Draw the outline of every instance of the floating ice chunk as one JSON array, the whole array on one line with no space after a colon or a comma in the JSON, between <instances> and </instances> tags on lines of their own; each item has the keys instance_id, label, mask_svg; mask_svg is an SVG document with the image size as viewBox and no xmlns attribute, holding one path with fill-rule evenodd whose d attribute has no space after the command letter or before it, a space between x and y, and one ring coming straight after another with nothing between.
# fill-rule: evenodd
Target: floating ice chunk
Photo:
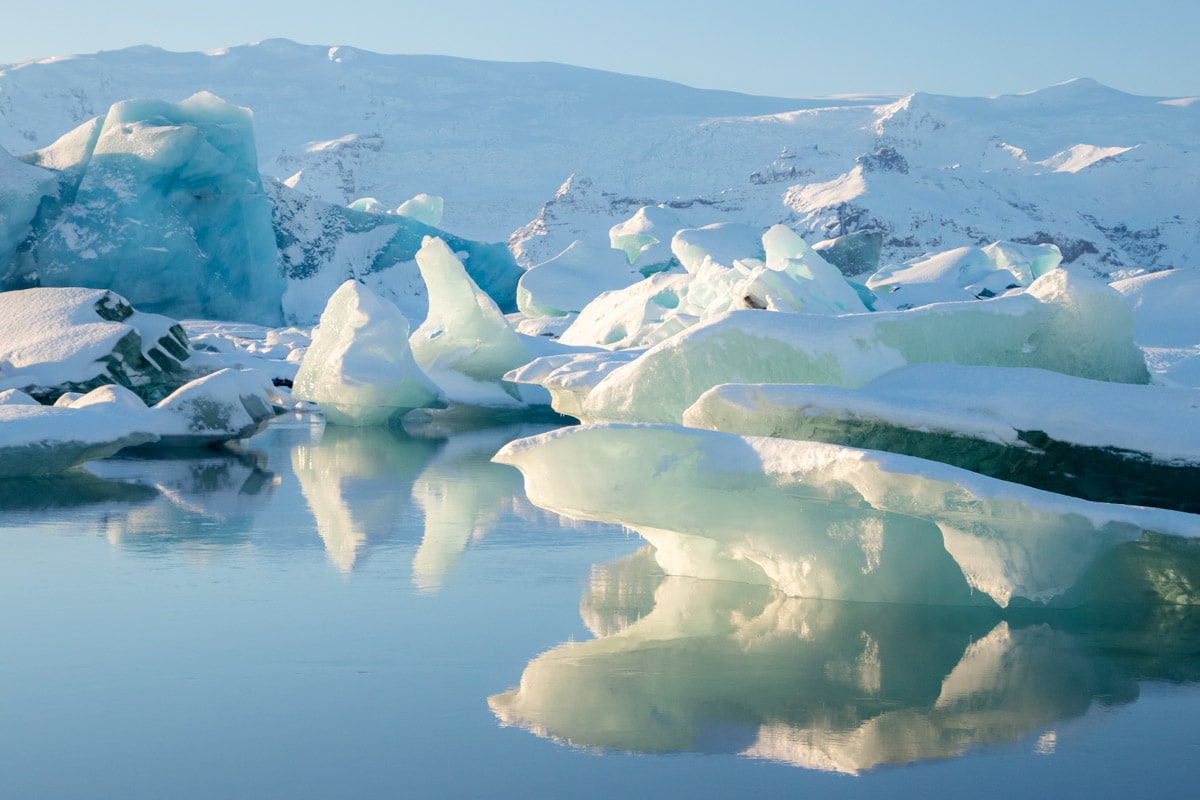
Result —
<instances>
[{"instance_id":1,"label":"floating ice chunk","mask_svg":"<svg viewBox=\"0 0 1200 800\"><path fill-rule=\"evenodd\" d=\"M365 197L354 201L346 206L351 210L359 212L380 214L385 212L385 208L380 201L373 197Z\"/></svg>"},{"instance_id":2,"label":"floating ice chunk","mask_svg":"<svg viewBox=\"0 0 1200 800\"><path fill-rule=\"evenodd\" d=\"M671 249L672 238L685 226L675 213L662 205L642 207L629 219L615 225L609 230L609 240L612 248L622 251L625 255L629 265L635 268L644 276L666 271L680 264Z\"/></svg>"},{"instance_id":3,"label":"floating ice chunk","mask_svg":"<svg viewBox=\"0 0 1200 800\"><path fill-rule=\"evenodd\" d=\"M913 307L935 302L962 300L968 297L986 298L998 296L1011 289L1029 286L1039 277L1057 268L1062 260L1062 253L1055 244L1031 245L1000 241L981 247L964 247L912 260L903 265L886 267L878 271L867 280L867 287L883 297L894 307Z\"/></svg>"},{"instance_id":4,"label":"floating ice chunk","mask_svg":"<svg viewBox=\"0 0 1200 800\"><path fill-rule=\"evenodd\" d=\"M31 227L44 198L55 197L58 192L57 177L50 171L24 163L10 155L8 151L0 146L0 275L5 274L7 266L19 247L33 232Z\"/></svg>"},{"instance_id":5,"label":"floating ice chunk","mask_svg":"<svg viewBox=\"0 0 1200 800\"><path fill-rule=\"evenodd\" d=\"M628 363L640 355L642 351L627 350L614 352L610 351L565 354L544 356L506 374L504 379L514 383L539 385L548 390L551 396L551 405L558 413L578 418L582 415L583 401L596 385L615 369Z\"/></svg>"},{"instance_id":6,"label":"floating ice chunk","mask_svg":"<svg viewBox=\"0 0 1200 800\"><path fill-rule=\"evenodd\" d=\"M358 425L388 424L409 410L438 402L439 391L416 363L408 344L409 327L407 319L394 305L375 296L369 289L352 280L344 283L330 298L294 380L293 397L319 403L327 420L335 424Z\"/></svg>"},{"instance_id":7,"label":"floating ice chunk","mask_svg":"<svg viewBox=\"0 0 1200 800\"><path fill-rule=\"evenodd\" d=\"M136 311L123 297L106 290L73 288L40 288L0 293L0 389L19 388L47 403L66 391L86 392L100 385L114 383L131 388L148 402L155 403L208 367L204 357L190 352L186 335L175 320Z\"/></svg>"},{"instance_id":8,"label":"floating ice chunk","mask_svg":"<svg viewBox=\"0 0 1200 800\"><path fill-rule=\"evenodd\" d=\"M1200 301L1200 269L1175 269L1152 273L1119 281L1111 284L1132 307L1135 340L1140 346L1158 349L1191 349L1200 347Z\"/></svg>"},{"instance_id":9,"label":"floating ice chunk","mask_svg":"<svg viewBox=\"0 0 1200 800\"><path fill-rule=\"evenodd\" d=\"M535 504L568 516L631 526L659 549L659 562L669 574L697 575L706 560L757 571L758 578L793 596L870 601L1008 605L1017 598L1035 602L1062 601L1097 559L1119 544L1136 540L1147 530L1171 536L1200 537L1200 516L1171 511L1089 502L1015 485L923 459L808 442L750 437L669 426L600 425L565 429L508 444L495 459L519 468L525 476L527 494ZM725 569L719 563L705 573Z\"/></svg>"},{"instance_id":10,"label":"floating ice chunk","mask_svg":"<svg viewBox=\"0 0 1200 800\"><path fill-rule=\"evenodd\" d=\"M774 226L764 234L746 226L718 225L678 232L673 243L689 272L657 274L624 289L602 294L586 306L560 340L565 344L599 346L615 349L652 346L696 324L734 309L754 308L774 311L836 314L867 311L856 291L837 270L818 256L798 235L784 226ZM733 253L757 253L754 257L732 258ZM752 246L745 241L752 230L756 239Z\"/></svg>"},{"instance_id":11,"label":"floating ice chunk","mask_svg":"<svg viewBox=\"0 0 1200 800\"><path fill-rule=\"evenodd\" d=\"M678 230L671 241L671 250L686 271L693 274L701 273L706 266L715 265L731 268L737 260L750 259L763 260L765 256L761 228L739 223L717 223L699 228Z\"/></svg>"},{"instance_id":12,"label":"floating ice chunk","mask_svg":"<svg viewBox=\"0 0 1200 800\"><path fill-rule=\"evenodd\" d=\"M1090 499L1171 507L1196 512L1200 507L1195 488L1200 478L1200 392L1190 389L1093 381L1044 370L931 364L897 367L858 389L821 385L759 385L727 384L708 390L682 415L685 425L734 433L810 440L906 454L941 461L995 477Z\"/></svg>"},{"instance_id":13,"label":"floating ice chunk","mask_svg":"<svg viewBox=\"0 0 1200 800\"><path fill-rule=\"evenodd\" d=\"M264 375L258 372L224 369L186 384L152 408L156 418L154 430L159 436L161 445L194 447L247 438L262 430L276 416L271 385Z\"/></svg>"},{"instance_id":14,"label":"floating ice chunk","mask_svg":"<svg viewBox=\"0 0 1200 800\"><path fill-rule=\"evenodd\" d=\"M1134 338L1142 347L1155 380L1171 384L1200 388L1200 314L1195 313L1200 304L1200 269L1174 269L1140 276L1116 282L1111 285L1124 296L1132 309L1134 324Z\"/></svg>"},{"instance_id":15,"label":"floating ice chunk","mask_svg":"<svg viewBox=\"0 0 1200 800\"><path fill-rule=\"evenodd\" d=\"M0 392L0 405L11 405L42 406L37 400L28 394L17 389L7 389Z\"/></svg>"},{"instance_id":16,"label":"floating ice chunk","mask_svg":"<svg viewBox=\"0 0 1200 800\"><path fill-rule=\"evenodd\" d=\"M494 301L475 284L455 255L441 239L427 236L416 258L429 292L429 313L424 323L409 338L415 360L452 402L486 406L505 406L522 405L515 387L501 384L505 373L532 360L529 349L508 322Z\"/></svg>"},{"instance_id":17,"label":"floating ice chunk","mask_svg":"<svg viewBox=\"0 0 1200 800\"><path fill-rule=\"evenodd\" d=\"M396 214L410 218L435 228L441 224L444 210L444 199L439 196L421 193L402 203L396 210Z\"/></svg>"},{"instance_id":18,"label":"floating ice chunk","mask_svg":"<svg viewBox=\"0 0 1200 800\"><path fill-rule=\"evenodd\" d=\"M95 398L85 395L71 407L44 406L34 401L30 403L16 393L5 392L6 402L0 403L0 477L49 474L65 471L85 462L106 457L126 447L157 441L147 409L135 396L120 387L104 387L92 391ZM121 398L123 393L137 405L132 410Z\"/></svg>"},{"instance_id":19,"label":"floating ice chunk","mask_svg":"<svg viewBox=\"0 0 1200 800\"><path fill-rule=\"evenodd\" d=\"M28 255L22 274L45 285L113 288L146 310L219 319L249 319L273 325L282 320L279 299L284 288L272 222L272 204L264 192L258 169L251 112L203 92L177 104L153 100L132 100L112 105L97 130L93 122L61 142L64 153L46 153L40 162L61 165L69 199L58 218L44 220L48 229Z\"/></svg>"},{"instance_id":20,"label":"floating ice chunk","mask_svg":"<svg viewBox=\"0 0 1200 800\"><path fill-rule=\"evenodd\" d=\"M580 311L600 293L624 288L636 282L641 276L632 270L620 252L609 248L600 249L588 246L577 240L564 251L550 260L527 270L518 283L517 306L528 317L561 316Z\"/></svg>"},{"instance_id":21,"label":"floating ice chunk","mask_svg":"<svg viewBox=\"0 0 1200 800\"><path fill-rule=\"evenodd\" d=\"M582 404L582 419L592 421L606 420L680 422L683 413L705 390L722 383L820 383L852 387L861 385L891 369L910 363L938 362L983 365L1036 367L1099 380L1145 384L1149 376L1141 353L1132 341L1132 322L1127 306L1117 293L1101 282L1055 269L1035 282L1025 294L991 300L938 304L907 311L821 317L748 311L734 312L662 342L600 381Z\"/></svg>"},{"instance_id":22,"label":"floating ice chunk","mask_svg":"<svg viewBox=\"0 0 1200 800\"><path fill-rule=\"evenodd\" d=\"M689 302L689 293L695 281L692 275L675 273L657 273L624 289L602 294L586 305L559 339L562 343L577 346L598 346L618 350L650 346L668 338L700 322L700 309L693 308Z\"/></svg>"},{"instance_id":23,"label":"floating ice chunk","mask_svg":"<svg viewBox=\"0 0 1200 800\"><path fill-rule=\"evenodd\" d=\"M816 243L812 247L825 260L834 266L846 276L858 276L878 271L884 237L878 230L861 230Z\"/></svg>"},{"instance_id":24,"label":"floating ice chunk","mask_svg":"<svg viewBox=\"0 0 1200 800\"><path fill-rule=\"evenodd\" d=\"M291 385L307 347L311 344L311 332L293 327L281 328L270 328L249 323L235 323L198 320L183 320L180 324L184 328L193 349L203 352L211 360L227 368L244 369L256 369L264 373L279 385Z\"/></svg>"},{"instance_id":25,"label":"floating ice chunk","mask_svg":"<svg viewBox=\"0 0 1200 800\"><path fill-rule=\"evenodd\" d=\"M847 282L839 270L827 262L796 233L783 225L775 225L762 236L765 253L765 270L756 280L768 289L761 303L768 308L776 306L781 310L815 313L842 314L868 311L857 293ZM754 289L748 286L748 293Z\"/></svg>"}]
</instances>

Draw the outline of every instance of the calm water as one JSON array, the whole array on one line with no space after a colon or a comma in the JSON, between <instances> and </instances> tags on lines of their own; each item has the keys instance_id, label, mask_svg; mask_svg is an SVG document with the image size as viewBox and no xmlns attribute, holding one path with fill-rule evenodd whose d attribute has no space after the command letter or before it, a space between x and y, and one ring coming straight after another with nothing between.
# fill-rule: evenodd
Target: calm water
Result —
<instances>
[{"instance_id":1,"label":"calm water","mask_svg":"<svg viewBox=\"0 0 1200 800\"><path fill-rule=\"evenodd\" d=\"M236 456L210 453L100 462L86 476L0 485L0 625L0 797L392 797L789 796L1190 796L1200 775L1200 620L1185 608L1113 614L1001 616L995 612L788 600L760 587L663 577L638 538L616 527L570 523L528 504L517 471L488 462L501 443L537 429L496 430L428 442L386 432L346 432L297 423L275 426Z\"/></svg>"}]
</instances>

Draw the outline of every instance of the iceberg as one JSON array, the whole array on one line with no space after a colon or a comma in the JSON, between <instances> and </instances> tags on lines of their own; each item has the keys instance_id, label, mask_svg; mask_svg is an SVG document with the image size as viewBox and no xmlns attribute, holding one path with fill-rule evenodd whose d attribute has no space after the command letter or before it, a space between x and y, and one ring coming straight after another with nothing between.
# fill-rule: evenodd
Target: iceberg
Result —
<instances>
[{"instance_id":1,"label":"iceberg","mask_svg":"<svg viewBox=\"0 0 1200 800\"><path fill-rule=\"evenodd\" d=\"M390 424L411 409L427 406L439 402L440 391L417 364L408 343L409 327L407 319L395 305L374 295L368 288L349 279L331 296L295 377L292 394L295 398L318 403L328 421L337 424L368 426Z\"/></svg>"},{"instance_id":2,"label":"iceberg","mask_svg":"<svg viewBox=\"0 0 1200 800\"><path fill-rule=\"evenodd\" d=\"M609 231L609 239L611 247L624 253L629 265L635 268L645 277L681 266L671 247L675 234L686 227L675 213L662 205L641 207L631 218L611 227Z\"/></svg>"},{"instance_id":3,"label":"iceberg","mask_svg":"<svg viewBox=\"0 0 1200 800\"><path fill-rule=\"evenodd\" d=\"M173 447L196 447L249 438L262 430L276 415L277 399L270 381L260 372L223 369L185 384L152 408L155 421L152 429L159 437L158 445ZM72 406L77 408L81 401L76 401Z\"/></svg>"},{"instance_id":4,"label":"iceberg","mask_svg":"<svg viewBox=\"0 0 1200 800\"><path fill-rule=\"evenodd\" d=\"M780 224L764 232L746 225L720 224L698 229L679 230L671 244L686 273L657 273L624 289L604 293L587 305L559 340L566 344L621 349L653 345L697 324L732 310L749 308L816 314L842 314L868 311L858 293L833 266L823 260L797 233Z\"/></svg>"},{"instance_id":5,"label":"iceberg","mask_svg":"<svg viewBox=\"0 0 1200 800\"><path fill-rule=\"evenodd\" d=\"M1139 681L1170 678L1191 661L1169 642L1190 637L1198 616L1194 608L1153 615L1144 630L1119 624L1111 613L1063 620L1062 615L1006 620L990 610L842 603L789 598L763 587L647 574L645 558L604 567L618 585L597 587L596 574L580 608L595 607L597 594L641 598L651 592L648 608L625 611L631 621L593 640L562 643L528 662L515 688L488 698L489 707L501 722L574 747L643 753L720 752L843 775L861 775L880 768L955 757L982 746L1012 743L1059 728L1096 706L1128 705L1139 696Z\"/></svg>"},{"instance_id":6,"label":"iceberg","mask_svg":"<svg viewBox=\"0 0 1200 800\"><path fill-rule=\"evenodd\" d=\"M107 113L30 158L35 163L61 170L61 213L38 223L44 228L21 259L18 276L48 286L86 286L112 289L146 310L185 316L253 320L269 324L281 322L279 298L283 290L270 202L259 177L251 112L203 91L178 104L154 100L130 100L113 105Z\"/></svg>"},{"instance_id":7,"label":"iceberg","mask_svg":"<svg viewBox=\"0 0 1200 800\"><path fill-rule=\"evenodd\" d=\"M850 387L861 386L885 372L907 364L937 362L958 364L1040 368L1103 381L1145 383L1150 379L1142 353L1133 342L1131 313L1122 298L1104 283L1056 269L1036 280L1025 293L988 300L937 304L905 311L829 316L734 311L661 342L630 363L612 371L581 401L583 421L681 422L683 412L709 388L724 383L818 383Z\"/></svg>"},{"instance_id":8,"label":"iceberg","mask_svg":"<svg viewBox=\"0 0 1200 800\"><path fill-rule=\"evenodd\" d=\"M897 368L856 389L812 384L788 385L725 384L706 391L682 416L685 425L740 434L802 439L906 454L939 461L1006 480L1094 500L1163 506L1194 512L1200 511L1200 394L1192 389L1095 381L1037 369L921 364Z\"/></svg>"},{"instance_id":9,"label":"iceberg","mask_svg":"<svg viewBox=\"0 0 1200 800\"><path fill-rule=\"evenodd\" d=\"M505 374L504 379L512 383L541 386L549 392L553 409L561 414L578 418L583 417L583 402L594 388L614 370L631 362L642 354L641 350L563 353L543 356Z\"/></svg>"},{"instance_id":10,"label":"iceberg","mask_svg":"<svg viewBox=\"0 0 1200 800\"><path fill-rule=\"evenodd\" d=\"M884 236L877 230L860 230L814 244L813 249L825 260L847 276L858 276L878 272Z\"/></svg>"},{"instance_id":11,"label":"iceberg","mask_svg":"<svg viewBox=\"0 0 1200 800\"><path fill-rule=\"evenodd\" d=\"M563 316L580 311L600 293L625 288L640 279L640 275L632 270L621 253L615 250L593 248L576 239L567 249L550 260L532 267L520 278L517 291L517 304L520 311L528 317L551 316Z\"/></svg>"},{"instance_id":12,"label":"iceberg","mask_svg":"<svg viewBox=\"0 0 1200 800\"><path fill-rule=\"evenodd\" d=\"M0 286L15 288L20 281L7 274L11 263L19 248L33 232L33 224L43 203L57 198L58 184L56 175L51 171L27 164L13 156L0 145Z\"/></svg>"},{"instance_id":13,"label":"iceberg","mask_svg":"<svg viewBox=\"0 0 1200 800\"><path fill-rule=\"evenodd\" d=\"M752 437L675 426L609 424L564 429L508 444L494 457L523 471L528 496L537 505L570 517L630 526L657 548L658 562L670 574L767 584L790 596L877 602L910 602L954 605L1064 603L1092 563L1119 544L1138 540L1147 531L1178 537L1200 537L1200 516L1173 511L1090 502L1004 482L949 466L913 457L810 442Z\"/></svg>"},{"instance_id":14,"label":"iceberg","mask_svg":"<svg viewBox=\"0 0 1200 800\"><path fill-rule=\"evenodd\" d=\"M517 283L523 273L504 244L477 242L458 237L406 215L370 213L308 197L280 182L269 182L265 188L271 199L281 267L287 283L281 302L285 324L309 326L320 316L330 295L347 279L357 279L381 297L395 303L415 326L428 315L428 293L414 258L426 237L440 237L458 255L471 278L504 312L515 312Z\"/></svg>"},{"instance_id":15,"label":"iceberg","mask_svg":"<svg viewBox=\"0 0 1200 800\"><path fill-rule=\"evenodd\" d=\"M144 412L145 407L135 396L119 387L102 387L82 396L72 407L44 406L28 395L12 389L0 393L0 478L60 473L95 459L105 458L125 448L157 440L157 435L147 429L144 418L128 414L128 405L114 396L114 391L126 393Z\"/></svg>"},{"instance_id":16,"label":"iceberg","mask_svg":"<svg viewBox=\"0 0 1200 800\"><path fill-rule=\"evenodd\" d=\"M510 407L524 405L516 386L505 386L501 381L507 372L530 361L530 351L518 333L511 326L497 305L469 276L458 257L440 238L426 237L416 259L429 292L429 315L409 339L415 360L444 393L448 401L469 405Z\"/></svg>"},{"instance_id":17,"label":"iceberg","mask_svg":"<svg viewBox=\"0 0 1200 800\"><path fill-rule=\"evenodd\" d=\"M441 223L444 210L444 202L443 197L421 193L402 203L396 210L397 215L408 217L431 227L438 227Z\"/></svg>"},{"instance_id":18,"label":"iceberg","mask_svg":"<svg viewBox=\"0 0 1200 800\"><path fill-rule=\"evenodd\" d=\"M998 296L1012 289L1027 287L1043 275L1059 267L1064 257L1056 244L1035 245L998 241L982 247L963 247L911 260L903 265L886 267L874 273L865 283L868 288L897 308L907 308L938 302L961 300L971 297L983 299Z\"/></svg>"},{"instance_id":19,"label":"iceberg","mask_svg":"<svg viewBox=\"0 0 1200 800\"><path fill-rule=\"evenodd\" d=\"M0 390L17 388L44 402L52 402L65 392L84 393L104 384L116 384L132 390L148 403L155 403L211 366L202 355L191 352L185 332L172 318L136 311L126 299L111 291L80 288L34 288L0 293Z\"/></svg>"}]
</instances>

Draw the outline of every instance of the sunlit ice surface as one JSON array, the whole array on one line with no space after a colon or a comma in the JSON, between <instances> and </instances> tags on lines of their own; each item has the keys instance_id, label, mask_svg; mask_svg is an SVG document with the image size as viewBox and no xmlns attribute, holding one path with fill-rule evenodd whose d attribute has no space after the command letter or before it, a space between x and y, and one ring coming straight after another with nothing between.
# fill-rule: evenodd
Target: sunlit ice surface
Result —
<instances>
[{"instance_id":1,"label":"sunlit ice surface","mask_svg":"<svg viewBox=\"0 0 1200 800\"><path fill-rule=\"evenodd\" d=\"M528 425L425 440L389 430L340 430L300 420L275 425L237 451L203 450L109 459L63 477L0 481L0 589L6 645L0 650L0 784L12 797L638 796L737 796L750 788L791 796L928 796L931 791L1007 797L1013 792L1140 796L1151 779L1157 793L1182 792L1194 782L1194 754L1200 742L1200 628L1190 607L1163 603L1059 610L847 602L790 597L765 584L665 575L641 538L616 525L572 521L531 505L517 470L490 460L507 440L541 431ZM1110 562L1102 584L1125 572L1151 576L1167 556L1145 545Z\"/></svg>"}]
</instances>

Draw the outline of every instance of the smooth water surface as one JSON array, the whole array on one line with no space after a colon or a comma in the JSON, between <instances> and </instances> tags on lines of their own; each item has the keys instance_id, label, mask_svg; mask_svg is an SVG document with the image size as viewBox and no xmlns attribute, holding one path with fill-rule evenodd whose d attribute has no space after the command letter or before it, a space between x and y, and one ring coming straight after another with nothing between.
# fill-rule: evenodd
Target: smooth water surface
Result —
<instances>
[{"instance_id":1,"label":"smooth water surface","mask_svg":"<svg viewBox=\"0 0 1200 800\"><path fill-rule=\"evenodd\" d=\"M488 460L506 440L538 429L513 427L426 441L387 431L340 430L298 422L274 426L237 453L206 451L108 460L71 476L0 484L0 621L0 796L18 798L531 797L942 796L1189 796L1200 776L1200 618L1185 607L1080 613L1023 612L807 601L785 598L765 587L663 576L639 537L614 526L574 523L529 505L517 471Z\"/></svg>"}]
</instances>

